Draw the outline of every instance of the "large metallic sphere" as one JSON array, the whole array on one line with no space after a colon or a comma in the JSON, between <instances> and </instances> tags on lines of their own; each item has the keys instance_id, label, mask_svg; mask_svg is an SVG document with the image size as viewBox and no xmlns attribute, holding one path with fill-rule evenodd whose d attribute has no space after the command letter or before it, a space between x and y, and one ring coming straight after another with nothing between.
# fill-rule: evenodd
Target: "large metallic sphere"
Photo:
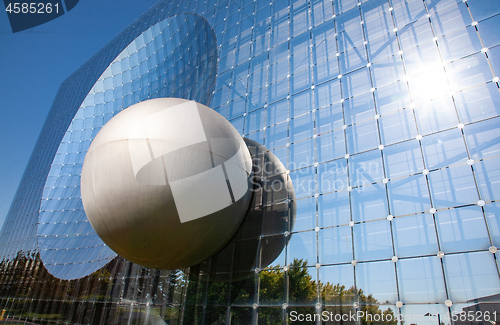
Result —
<instances>
[{"instance_id":1,"label":"large metallic sphere","mask_svg":"<svg viewBox=\"0 0 500 325\"><path fill-rule=\"evenodd\" d=\"M135 263L152 268L172 269L194 265L218 252L234 235L242 221L248 208L252 193L251 188L252 160L247 147L235 128L220 114L201 104L183 99L164 98L145 101L129 107L112 118L100 131L90 146L84 161L81 182L82 201L89 221L100 238L119 255Z\"/></svg>"}]
</instances>

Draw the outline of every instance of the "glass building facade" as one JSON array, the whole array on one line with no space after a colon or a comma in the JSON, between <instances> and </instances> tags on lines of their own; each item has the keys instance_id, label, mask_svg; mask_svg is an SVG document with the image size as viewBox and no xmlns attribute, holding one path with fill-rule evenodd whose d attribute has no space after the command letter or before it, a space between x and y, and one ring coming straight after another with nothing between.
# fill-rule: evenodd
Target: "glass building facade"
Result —
<instances>
[{"instance_id":1,"label":"glass building facade","mask_svg":"<svg viewBox=\"0 0 500 325\"><path fill-rule=\"evenodd\" d=\"M421 324L490 323L500 316L492 313L500 302L500 280L497 248L500 244L500 81L500 2L492 0L333 0L212 0L186 2L160 1L62 83L15 197L0 236L1 273L0 304L9 320L48 324L213 324L350 323ZM93 137L112 116L136 102L158 97L177 97L196 100L225 116L243 136L266 146L283 163L295 189L295 198L278 197L258 202L265 224L266 214L283 216L279 227L261 227L258 247L250 252L262 257L273 245L286 247L271 264L257 262L251 274L220 279L219 274L229 265L236 265L241 257L235 254L181 270L154 270L135 265L119 257L101 242L89 225L81 204L79 181L83 159ZM453 316L474 306L482 317L467 320ZM327 315L350 315L361 311L366 315L356 320L318 316Z\"/></svg>"}]
</instances>

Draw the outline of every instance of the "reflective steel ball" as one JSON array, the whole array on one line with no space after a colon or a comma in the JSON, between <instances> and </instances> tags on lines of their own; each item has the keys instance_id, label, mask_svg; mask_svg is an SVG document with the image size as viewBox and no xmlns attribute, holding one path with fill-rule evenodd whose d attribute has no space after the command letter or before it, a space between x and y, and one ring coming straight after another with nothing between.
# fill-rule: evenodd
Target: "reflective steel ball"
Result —
<instances>
[{"instance_id":1,"label":"reflective steel ball","mask_svg":"<svg viewBox=\"0 0 500 325\"><path fill-rule=\"evenodd\" d=\"M208 258L225 246L236 232L247 212L252 193L252 160L248 149L239 133L224 117L204 105L188 100L172 98L163 98L145 101L134 105L117 114L102 128L93 141L84 160L81 181L82 200L87 217L99 237L115 252L134 263L153 268L172 269L194 265Z\"/></svg>"}]
</instances>

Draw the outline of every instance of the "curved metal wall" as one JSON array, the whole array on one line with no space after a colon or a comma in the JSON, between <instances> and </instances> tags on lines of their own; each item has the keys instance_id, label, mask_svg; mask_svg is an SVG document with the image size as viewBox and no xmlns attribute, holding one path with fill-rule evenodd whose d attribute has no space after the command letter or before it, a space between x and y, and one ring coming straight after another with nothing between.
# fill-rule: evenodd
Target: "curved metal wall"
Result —
<instances>
[{"instance_id":1,"label":"curved metal wall","mask_svg":"<svg viewBox=\"0 0 500 325\"><path fill-rule=\"evenodd\" d=\"M208 104L215 84L216 62L216 40L212 29L201 16L182 14L161 21L145 31L129 44L111 63L95 83L73 118L60 144L50 169L44 189L39 215L38 234L38 246L44 266L56 277L64 279L76 279L93 273L117 256L97 235L90 225L82 205L80 187L81 171L84 159L91 142L105 123L122 110L141 101L161 97L185 98Z\"/></svg>"}]
</instances>

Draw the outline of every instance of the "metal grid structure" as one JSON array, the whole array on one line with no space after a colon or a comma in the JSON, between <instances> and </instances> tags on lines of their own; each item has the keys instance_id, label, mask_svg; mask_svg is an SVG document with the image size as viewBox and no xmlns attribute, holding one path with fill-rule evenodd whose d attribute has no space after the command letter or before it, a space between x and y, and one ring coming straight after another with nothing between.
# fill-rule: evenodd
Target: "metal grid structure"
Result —
<instances>
[{"instance_id":1,"label":"metal grid structure","mask_svg":"<svg viewBox=\"0 0 500 325\"><path fill-rule=\"evenodd\" d=\"M214 323L271 324L285 322L294 311L311 315L326 311L341 314L362 310L418 318L404 321L421 324L437 322L424 314L440 314L442 323L452 323L446 316L469 306L471 300L500 294L500 281L496 247L500 245L499 207L500 161L500 99L498 86L500 70L500 3L484 0L434 0L392 1L388 0L208 1L159 2L71 77L61 87L32 156L1 235L3 266L1 305L8 310L9 317L46 323L75 324L149 323L161 319L170 324ZM218 268L216 259L186 270L168 271L149 270L117 258L94 273L80 280L66 281L51 276L42 265L44 248L37 249L37 236L44 236L53 215L45 217L43 200L50 195L44 191L50 170L56 168L57 151L66 134L77 121L79 107L100 105L102 100L90 102L95 82L108 67L122 73L127 68L109 65L144 30L171 15L188 12L203 16L216 32L218 55L218 70L210 107L228 118L241 134L264 145L285 164L295 187L297 215L293 229L286 222L280 231L261 234L264 240L283 242L291 235L285 250L271 265L256 269L255 276L221 283L210 280ZM263 202L263 211L288 208L288 200ZM76 81L90 70L93 75L82 88ZM122 101L130 92L125 92L110 101ZM63 235L51 225L50 235ZM49 193L52 198L65 198L63 194ZM60 264L72 257L61 255ZM147 53L144 63L155 57ZM151 79L140 86L152 86ZM76 156L66 163L78 163Z\"/></svg>"}]
</instances>

